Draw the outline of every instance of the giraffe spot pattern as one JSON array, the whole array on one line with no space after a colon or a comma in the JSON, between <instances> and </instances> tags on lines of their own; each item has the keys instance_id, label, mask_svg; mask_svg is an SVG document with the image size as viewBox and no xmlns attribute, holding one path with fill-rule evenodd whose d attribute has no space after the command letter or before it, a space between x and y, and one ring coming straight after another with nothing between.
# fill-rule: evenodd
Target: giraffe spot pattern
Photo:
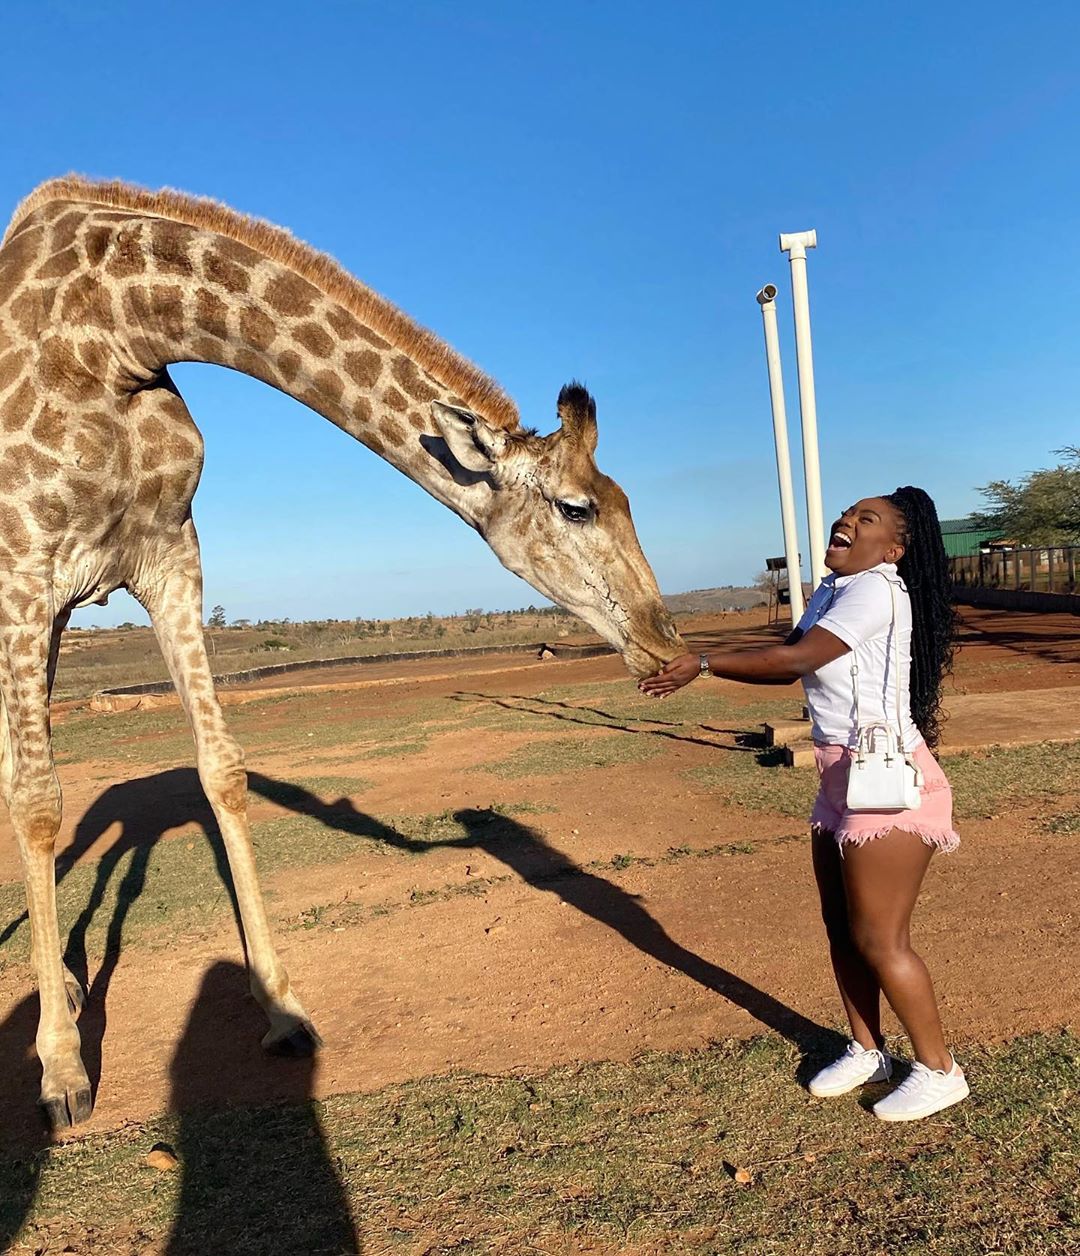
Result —
<instances>
[{"instance_id":1,"label":"giraffe spot pattern","mask_svg":"<svg viewBox=\"0 0 1080 1256\"><path fill-rule=\"evenodd\" d=\"M190 253L193 230L185 225L165 220L155 220L151 228L151 249L159 273L184 277L192 276L194 268Z\"/></svg>"},{"instance_id":2,"label":"giraffe spot pattern","mask_svg":"<svg viewBox=\"0 0 1080 1256\"><path fill-rule=\"evenodd\" d=\"M55 254L72 247L75 243L78 232L85 220L84 210L73 209L59 216L53 223L49 239L51 253Z\"/></svg>"},{"instance_id":3,"label":"giraffe spot pattern","mask_svg":"<svg viewBox=\"0 0 1080 1256\"><path fill-rule=\"evenodd\" d=\"M112 229L106 226L94 225L88 227L84 235L84 247L88 261L91 266L99 266L105 257L113 237Z\"/></svg>"},{"instance_id":4,"label":"giraffe spot pattern","mask_svg":"<svg viewBox=\"0 0 1080 1256\"><path fill-rule=\"evenodd\" d=\"M298 317L310 315L319 296L318 290L311 284L299 277L287 272L283 272L274 276L266 285L263 295L269 304L279 313L287 316Z\"/></svg>"},{"instance_id":5,"label":"giraffe spot pattern","mask_svg":"<svg viewBox=\"0 0 1080 1256\"><path fill-rule=\"evenodd\" d=\"M45 319L45 307L42 290L30 287L13 300L10 307L11 318L18 332L27 339L35 340Z\"/></svg>"},{"instance_id":6,"label":"giraffe spot pattern","mask_svg":"<svg viewBox=\"0 0 1080 1256\"><path fill-rule=\"evenodd\" d=\"M232 294L245 294L249 288L249 276L247 270L224 257L217 251L213 249L207 252L203 259L203 273L209 281L219 285Z\"/></svg>"},{"instance_id":7,"label":"giraffe spot pattern","mask_svg":"<svg viewBox=\"0 0 1080 1256\"><path fill-rule=\"evenodd\" d=\"M140 240L134 230L116 232L114 239L113 246L105 266L106 273L116 278L127 278L142 274L146 266L146 257Z\"/></svg>"},{"instance_id":8,"label":"giraffe spot pattern","mask_svg":"<svg viewBox=\"0 0 1080 1256\"><path fill-rule=\"evenodd\" d=\"M300 325L293 333L294 340L314 355L321 358L329 357L334 348L334 342L332 338L318 323L309 322Z\"/></svg>"},{"instance_id":9,"label":"giraffe spot pattern","mask_svg":"<svg viewBox=\"0 0 1080 1256\"><path fill-rule=\"evenodd\" d=\"M4 306L24 282L31 267L37 259L44 228L39 227L31 231L21 233L8 241L0 254L0 307Z\"/></svg>"},{"instance_id":10,"label":"giraffe spot pattern","mask_svg":"<svg viewBox=\"0 0 1080 1256\"><path fill-rule=\"evenodd\" d=\"M402 413L406 411L408 407L408 402L401 392L391 386L384 389L381 394L384 404L393 410Z\"/></svg>"},{"instance_id":11,"label":"giraffe spot pattern","mask_svg":"<svg viewBox=\"0 0 1080 1256\"><path fill-rule=\"evenodd\" d=\"M240 372L261 380L273 382L272 368L262 355L246 347L242 347L235 350L232 355L232 365Z\"/></svg>"},{"instance_id":12,"label":"giraffe spot pattern","mask_svg":"<svg viewBox=\"0 0 1080 1256\"><path fill-rule=\"evenodd\" d=\"M381 435L393 446L400 446L405 440L405 431L401 424L389 417L384 417L379 421L378 428Z\"/></svg>"},{"instance_id":13,"label":"giraffe spot pattern","mask_svg":"<svg viewBox=\"0 0 1080 1256\"><path fill-rule=\"evenodd\" d=\"M6 391L25 370L27 363L27 356L23 351L13 350L0 358L0 394Z\"/></svg>"},{"instance_id":14,"label":"giraffe spot pattern","mask_svg":"<svg viewBox=\"0 0 1080 1256\"><path fill-rule=\"evenodd\" d=\"M181 342L186 332L187 322L185 315L182 290L176 286L159 284L152 287L150 291L150 304L155 322L165 336L173 342Z\"/></svg>"},{"instance_id":15,"label":"giraffe spot pattern","mask_svg":"<svg viewBox=\"0 0 1080 1256\"><path fill-rule=\"evenodd\" d=\"M61 278L77 270L80 264L78 253L74 247L70 247L49 258L35 273L35 277L40 280L45 280Z\"/></svg>"},{"instance_id":16,"label":"giraffe spot pattern","mask_svg":"<svg viewBox=\"0 0 1080 1256\"><path fill-rule=\"evenodd\" d=\"M212 363L216 362L221 353L221 345L219 341L215 341L206 337L196 336L191 343L192 352L196 359Z\"/></svg>"},{"instance_id":17,"label":"giraffe spot pattern","mask_svg":"<svg viewBox=\"0 0 1080 1256\"><path fill-rule=\"evenodd\" d=\"M218 296L204 289L199 289L196 294L195 307L196 323L201 329L223 341L228 337L227 321L227 306Z\"/></svg>"},{"instance_id":18,"label":"giraffe spot pattern","mask_svg":"<svg viewBox=\"0 0 1080 1256\"><path fill-rule=\"evenodd\" d=\"M30 546L30 537L20 510L6 503L0 502L0 550L6 550L9 554L21 556L29 552ZM6 486L4 468L0 462L0 485Z\"/></svg>"},{"instance_id":19,"label":"giraffe spot pattern","mask_svg":"<svg viewBox=\"0 0 1080 1256\"><path fill-rule=\"evenodd\" d=\"M53 533L67 528L70 518L70 513L67 506L57 493L50 494L38 494L29 501L29 510L36 522L43 528Z\"/></svg>"},{"instance_id":20,"label":"giraffe spot pattern","mask_svg":"<svg viewBox=\"0 0 1080 1256\"><path fill-rule=\"evenodd\" d=\"M79 360L70 341L63 337L56 335L43 342L40 348L38 362L38 376L45 387L56 391L71 401L81 402L102 394L104 390L104 383L86 368Z\"/></svg>"},{"instance_id":21,"label":"giraffe spot pattern","mask_svg":"<svg viewBox=\"0 0 1080 1256\"><path fill-rule=\"evenodd\" d=\"M78 344L77 353L82 363L90 373L99 378L104 375L107 367L108 357L106 347L102 342L95 340L83 340Z\"/></svg>"},{"instance_id":22,"label":"giraffe spot pattern","mask_svg":"<svg viewBox=\"0 0 1080 1256\"><path fill-rule=\"evenodd\" d=\"M358 338L361 334L361 328L359 322L349 313L340 307L334 305L326 312L326 321L339 340L347 342Z\"/></svg>"},{"instance_id":23,"label":"giraffe spot pattern","mask_svg":"<svg viewBox=\"0 0 1080 1256\"><path fill-rule=\"evenodd\" d=\"M260 350L267 350L276 338L277 330L274 321L262 310L252 305L241 309L239 321L240 333L243 339L254 348Z\"/></svg>"},{"instance_id":24,"label":"giraffe spot pattern","mask_svg":"<svg viewBox=\"0 0 1080 1256\"><path fill-rule=\"evenodd\" d=\"M0 421L5 431L12 432L20 430L27 424L33 413L35 401L35 390L29 378L25 378L19 385L0 410Z\"/></svg>"},{"instance_id":25,"label":"giraffe spot pattern","mask_svg":"<svg viewBox=\"0 0 1080 1256\"><path fill-rule=\"evenodd\" d=\"M286 383L290 383L298 374L302 364L299 354L292 350L285 350L278 355L277 362L278 371Z\"/></svg>"},{"instance_id":26,"label":"giraffe spot pattern","mask_svg":"<svg viewBox=\"0 0 1080 1256\"><path fill-rule=\"evenodd\" d=\"M318 373L314 379L317 390L334 403L340 403L344 390L344 383L336 373L330 370L325 370Z\"/></svg>"},{"instance_id":27,"label":"giraffe spot pattern","mask_svg":"<svg viewBox=\"0 0 1080 1256\"><path fill-rule=\"evenodd\" d=\"M39 413L31 429L32 436L42 445L51 450L58 451L63 447L66 431L65 417L62 412L47 403L43 403Z\"/></svg>"},{"instance_id":28,"label":"giraffe spot pattern","mask_svg":"<svg viewBox=\"0 0 1080 1256\"><path fill-rule=\"evenodd\" d=\"M359 351L347 353L344 358L344 367L346 372L354 382L363 388L371 388L378 379L381 371L381 360L378 354L370 350Z\"/></svg>"},{"instance_id":29,"label":"giraffe spot pattern","mask_svg":"<svg viewBox=\"0 0 1080 1256\"><path fill-rule=\"evenodd\" d=\"M97 276L91 273L84 273L74 279L66 286L59 313L64 321L78 326L93 325L97 330L111 331L115 329L115 321L113 316L110 295Z\"/></svg>"},{"instance_id":30,"label":"giraffe spot pattern","mask_svg":"<svg viewBox=\"0 0 1080 1256\"><path fill-rule=\"evenodd\" d=\"M377 349L386 350L391 347L389 342L367 327L361 324L358 324L361 336Z\"/></svg>"},{"instance_id":31,"label":"giraffe spot pattern","mask_svg":"<svg viewBox=\"0 0 1080 1256\"><path fill-rule=\"evenodd\" d=\"M438 396L438 390L432 387L421 379L417 366L412 360L402 355L396 355L393 359L391 366L393 376L405 391L412 399L423 403L429 402Z\"/></svg>"}]
</instances>

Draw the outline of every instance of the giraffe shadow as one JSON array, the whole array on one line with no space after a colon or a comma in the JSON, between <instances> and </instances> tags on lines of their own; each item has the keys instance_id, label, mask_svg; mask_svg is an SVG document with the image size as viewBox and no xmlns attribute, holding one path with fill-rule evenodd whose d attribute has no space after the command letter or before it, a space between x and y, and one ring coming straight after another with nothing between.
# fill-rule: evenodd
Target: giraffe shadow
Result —
<instances>
[{"instance_id":1,"label":"giraffe shadow","mask_svg":"<svg viewBox=\"0 0 1080 1256\"><path fill-rule=\"evenodd\" d=\"M694 953L669 935L631 892L568 859L531 827L495 809L465 808L452 813L464 832L460 838L420 840L401 833L357 809L347 797L328 804L304 787L249 773L249 786L257 793L331 828L414 854L442 848L483 851L501 862L534 888L548 892L617 933L637 949L744 1009L759 1023L790 1041L803 1055L798 1074L803 1079L819 1058L834 1055L846 1042L835 1030L821 1026L722 966Z\"/></svg>"},{"instance_id":2,"label":"giraffe shadow","mask_svg":"<svg viewBox=\"0 0 1080 1256\"><path fill-rule=\"evenodd\" d=\"M844 1044L839 1034L801 1014L723 966L690 950L669 934L632 893L568 859L532 827L493 809L464 808L453 812L462 836L421 841L358 809L348 797L328 802L301 786L250 771L250 791L297 814L312 817L331 830L413 854L441 848L484 851L541 892L550 893L615 932L642 952L745 1010L758 1023L793 1043L803 1057L796 1074L802 1080ZM210 843L217 874L236 912L235 896L220 835L193 768L170 770L105 789L79 822L72 845L58 862L58 880L69 876L83 856L98 852L92 888L71 929L65 959L72 971L84 981L88 970L88 936L97 913L111 910L80 1024L84 1060L96 1094L101 1074L101 1050L108 1023L108 990L127 939L126 922L146 888L152 852L169 831L198 824ZM262 1012L250 998L241 965L223 966L206 977L171 1073L174 1110L246 1108L276 1101L311 1107L311 1069L302 1062L265 1059L258 1043L264 1028ZM41 1073L32 1049L39 1001L34 995L23 999L0 1026L0 1055L9 1065L0 1071L0 1109L5 1116L0 1144L0 1237L14 1233L32 1205L48 1141L35 1100ZM199 1201L211 1188L193 1180L187 1212L194 1216L212 1205ZM198 1250L185 1231L177 1230L170 1252ZM24 914L0 931L0 942L26 921ZM320 1146L318 1133L303 1138ZM324 1181L323 1197L334 1195ZM314 1117L297 1115L300 1125Z\"/></svg>"}]
</instances>

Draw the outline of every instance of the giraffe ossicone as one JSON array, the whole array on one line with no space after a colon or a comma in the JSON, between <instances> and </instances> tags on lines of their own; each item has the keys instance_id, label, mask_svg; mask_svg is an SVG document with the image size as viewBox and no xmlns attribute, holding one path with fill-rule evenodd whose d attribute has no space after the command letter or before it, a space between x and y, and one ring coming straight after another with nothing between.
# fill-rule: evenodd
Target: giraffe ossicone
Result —
<instances>
[{"instance_id":1,"label":"giraffe ossicone","mask_svg":"<svg viewBox=\"0 0 1080 1256\"><path fill-rule=\"evenodd\" d=\"M85 1119L92 1105L76 1022L83 991L62 963L55 897L54 845L61 818L60 792L52 757L48 708L61 635L72 610L127 587L147 609L193 731L199 775L226 844L248 952L252 990L269 1017L268 1050L313 1051L320 1041L273 947L247 827L244 754L224 724L202 640L202 565L190 507L203 462L203 441L167 369L178 361L212 362L258 378L309 406L388 461L478 530L502 562L549 598L575 612L621 652L632 672L645 675L683 649L638 542L624 492L595 466L596 407L581 384L567 385L557 399L560 426L545 437L521 425L515 405L485 374L334 262L278 228L210 200L70 177L42 184L18 208L0 246L0 777L24 867L41 1012L36 1045L43 1069L41 1101L56 1128Z\"/></svg>"}]
</instances>

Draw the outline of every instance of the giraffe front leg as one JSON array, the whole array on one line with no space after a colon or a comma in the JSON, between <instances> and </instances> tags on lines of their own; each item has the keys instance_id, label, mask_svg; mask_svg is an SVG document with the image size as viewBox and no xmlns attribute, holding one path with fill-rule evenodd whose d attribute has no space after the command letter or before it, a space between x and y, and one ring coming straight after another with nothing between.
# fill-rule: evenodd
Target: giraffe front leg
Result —
<instances>
[{"instance_id":1,"label":"giraffe front leg","mask_svg":"<svg viewBox=\"0 0 1080 1256\"><path fill-rule=\"evenodd\" d=\"M308 1015L291 990L288 975L274 947L258 879L247 814L247 780L242 749L228 731L215 692L202 630L202 583L198 544L193 524L189 518L167 564L138 596L149 612L167 664L189 719L195 741L199 777L215 815L226 850L243 927L252 992L270 1020L270 1028L262 1041L267 1050L277 1054L311 1055L322 1043Z\"/></svg>"},{"instance_id":2,"label":"giraffe front leg","mask_svg":"<svg viewBox=\"0 0 1080 1256\"><path fill-rule=\"evenodd\" d=\"M36 1045L43 1072L40 1101L50 1126L56 1131L86 1120L92 1111L92 1090L82 1061L80 1035L74 1019L83 1001L82 986L63 964L57 918L54 851L61 820L61 794L53 763L48 706L51 644L60 630L52 621L50 592L44 583L21 578L19 615L0 614L0 687L3 693L3 766L0 774L23 867L31 932L31 957L38 981L40 1008Z\"/></svg>"}]
</instances>

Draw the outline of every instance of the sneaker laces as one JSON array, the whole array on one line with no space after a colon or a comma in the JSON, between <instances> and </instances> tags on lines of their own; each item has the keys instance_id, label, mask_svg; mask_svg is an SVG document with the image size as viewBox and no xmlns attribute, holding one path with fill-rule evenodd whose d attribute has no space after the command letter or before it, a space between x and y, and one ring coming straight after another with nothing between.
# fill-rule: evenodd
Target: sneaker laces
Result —
<instances>
[{"instance_id":1,"label":"sneaker laces","mask_svg":"<svg viewBox=\"0 0 1080 1256\"><path fill-rule=\"evenodd\" d=\"M943 1070L932 1070L916 1060L912 1065L910 1072L903 1082L899 1085L893 1093L907 1095L919 1089L927 1082L932 1080L936 1076L944 1077L948 1074Z\"/></svg>"}]
</instances>

